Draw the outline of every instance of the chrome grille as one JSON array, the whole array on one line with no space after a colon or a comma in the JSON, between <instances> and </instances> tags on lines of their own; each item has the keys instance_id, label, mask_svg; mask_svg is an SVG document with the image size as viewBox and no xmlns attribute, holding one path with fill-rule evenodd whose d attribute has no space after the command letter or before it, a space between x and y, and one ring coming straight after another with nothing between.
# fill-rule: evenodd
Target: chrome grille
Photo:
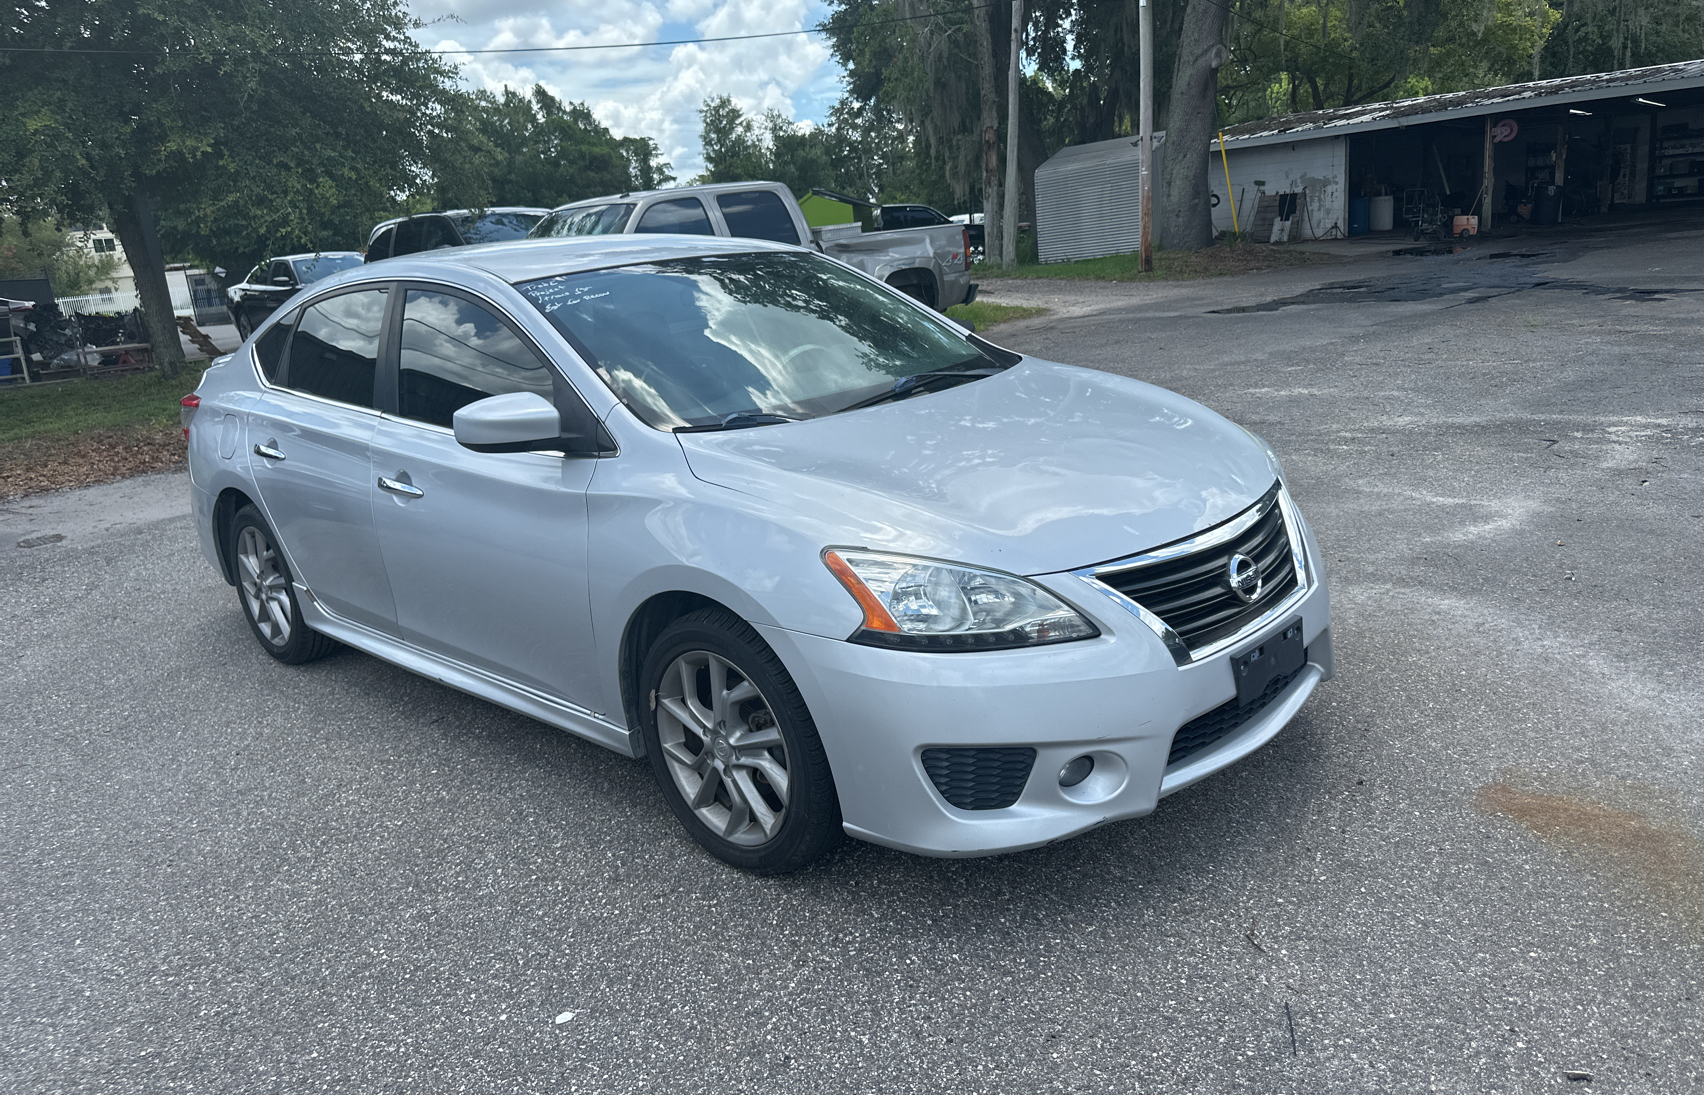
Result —
<instances>
[{"instance_id":1,"label":"chrome grille","mask_svg":"<svg viewBox=\"0 0 1704 1095\"><path fill-rule=\"evenodd\" d=\"M1190 651L1199 651L1238 633L1297 590L1299 582L1282 506L1278 502L1277 485L1258 503L1223 524L1230 527L1246 521L1248 526L1228 539L1194 552L1166 558L1163 549L1150 553L1160 557L1121 569L1096 570L1095 579L1145 608L1171 628ZM1262 586L1252 601L1244 601L1230 586L1230 565L1237 554L1252 558L1260 568ZM1190 539L1211 538L1211 529Z\"/></svg>"}]
</instances>

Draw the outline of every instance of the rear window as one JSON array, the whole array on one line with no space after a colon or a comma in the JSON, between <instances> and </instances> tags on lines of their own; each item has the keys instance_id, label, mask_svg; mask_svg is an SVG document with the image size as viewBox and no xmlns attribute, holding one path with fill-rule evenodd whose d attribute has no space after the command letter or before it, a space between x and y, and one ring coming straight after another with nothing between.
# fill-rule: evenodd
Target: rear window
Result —
<instances>
[{"instance_id":1,"label":"rear window","mask_svg":"<svg viewBox=\"0 0 1704 1095\"><path fill-rule=\"evenodd\" d=\"M305 285L359 265L363 262L360 255L317 255L311 258L293 260L297 281L301 284Z\"/></svg>"},{"instance_id":2,"label":"rear window","mask_svg":"<svg viewBox=\"0 0 1704 1095\"><path fill-rule=\"evenodd\" d=\"M635 207L633 203L612 203L603 205L579 206L554 211L538 223L528 235L532 238L563 237L591 235L618 234L623 231Z\"/></svg>"},{"instance_id":3,"label":"rear window","mask_svg":"<svg viewBox=\"0 0 1704 1095\"><path fill-rule=\"evenodd\" d=\"M796 245L801 242L791 217L785 205L776 193L765 190L759 191L729 193L718 195L717 202L732 236L767 240Z\"/></svg>"},{"instance_id":4,"label":"rear window","mask_svg":"<svg viewBox=\"0 0 1704 1095\"><path fill-rule=\"evenodd\" d=\"M472 244L504 241L524 238L541 218L541 214L517 212L487 212L476 216L470 214L455 218L457 226L466 242Z\"/></svg>"}]
</instances>

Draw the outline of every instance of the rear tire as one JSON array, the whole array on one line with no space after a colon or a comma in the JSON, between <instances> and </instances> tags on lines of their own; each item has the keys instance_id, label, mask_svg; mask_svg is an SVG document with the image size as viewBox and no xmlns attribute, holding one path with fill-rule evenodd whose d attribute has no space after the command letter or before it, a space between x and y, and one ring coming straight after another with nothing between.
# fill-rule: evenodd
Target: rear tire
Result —
<instances>
[{"instance_id":1,"label":"rear tire","mask_svg":"<svg viewBox=\"0 0 1704 1095\"><path fill-rule=\"evenodd\" d=\"M231 573L235 576L239 599L252 632L271 656L286 664L301 664L322 658L337 648L336 641L310 629L303 622L287 563L262 515L253 505L243 506L233 517L228 539Z\"/></svg>"},{"instance_id":2,"label":"rear tire","mask_svg":"<svg viewBox=\"0 0 1704 1095\"><path fill-rule=\"evenodd\" d=\"M652 773L672 811L700 846L726 863L757 874L773 874L796 870L829 851L842 837L842 821L831 771L808 708L777 656L749 624L723 609L706 609L689 614L667 627L650 649L641 672L643 722L641 730Z\"/></svg>"}]
</instances>

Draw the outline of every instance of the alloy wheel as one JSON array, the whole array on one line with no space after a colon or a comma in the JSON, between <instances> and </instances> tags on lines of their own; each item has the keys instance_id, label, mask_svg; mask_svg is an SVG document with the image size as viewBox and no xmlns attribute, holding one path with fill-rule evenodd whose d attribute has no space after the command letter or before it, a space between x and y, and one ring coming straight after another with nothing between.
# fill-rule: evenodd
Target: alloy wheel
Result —
<instances>
[{"instance_id":1,"label":"alloy wheel","mask_svg":"<svg viewBox=\"0 0 1704 1095\"><path fill-rule=\"evenodd\" d=\"M772 710L761 691L731 662L708 651L691 651L676 658L665 671L656 693L658 737L668 770L689 808L714 833L736 845L752 847L772 841L784 823L789 800L790 770L788 751Z\"/></svg>"},{"instance_id":2,"label":"alloy wheel","mask_svg":"<svg viewBox=\"0 0 1704 1095\"><path fill-rule=\"evenodd\" d=\"M252 525L245 525L239 532L236 555L239 568L239 580L245 606L260 635L275 647L286 647L291 637L291 605L288 579L281 567L276 549L262 530Z\"/></svg>"}]
</instances>

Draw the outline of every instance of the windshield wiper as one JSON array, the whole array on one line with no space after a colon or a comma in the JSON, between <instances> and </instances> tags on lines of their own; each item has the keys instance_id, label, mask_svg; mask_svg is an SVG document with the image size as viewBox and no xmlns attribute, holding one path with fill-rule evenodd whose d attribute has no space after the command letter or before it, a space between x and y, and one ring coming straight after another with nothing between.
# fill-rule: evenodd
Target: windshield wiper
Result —
<instances>
[{"instance_id":1,"label":"windshield wiper","mask_svg":"<svg viewBox=\"0 0 1704 1095\"><path fill-rule=\"evenodd\" d=\"M713 432L754 427L796 421L796 419L774 413L751 411L732 412L717 423L674 427L673 433L682 433Z\"/></svg>"},{"instance_id":2,"label":"windshield wiper","mask_svg":"<svg viewBox=\"0 0 1704 1095\"><path fill-rule=\"evenodd\" d=\"M909 375L896 379L888 389L875 395L840 408L840 413L905 398L920 391L936 387L940 381L949 380L962 383L995 375L1010 366L1000 365L991 365L972 369L950 368Z\"/></svg>"}]
</instances>

